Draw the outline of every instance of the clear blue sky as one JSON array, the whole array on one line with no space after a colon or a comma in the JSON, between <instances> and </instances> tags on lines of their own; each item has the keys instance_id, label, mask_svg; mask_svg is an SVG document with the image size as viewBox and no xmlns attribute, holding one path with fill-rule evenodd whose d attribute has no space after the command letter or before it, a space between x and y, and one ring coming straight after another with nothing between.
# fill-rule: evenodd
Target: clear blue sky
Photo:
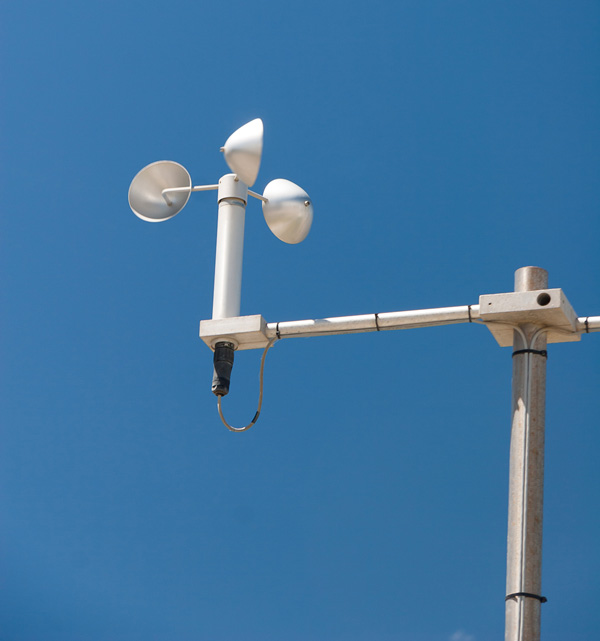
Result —
<instances>
[{"instance_id":1,"label":"clear blue sky","mask_svg":"<svg viewBox=\"0 0 600 641\"><path fill-rule=\"evenodd\" d=\"M280 342L267 357L263 415L252 431L234 436L220 424L210 387L212 354L198 338L198 322L211 315L216 221L215 194L195 194L182 214L159 226L140 222L127 207L127 186L142 166L159 159L174 159L188 168L195 184L212 183L228 170L218 150L232 130L258 116L265 121L265 147L256 191L278 177L302 184L315 203L315 223L305 243L288 247L271 235L254 200L247 213L242 312L275 321L477 303L480 294L512 291L514 270L528 264L548 269L551 287L562 287L579 315L600 315L600 4L590 1L239 2L34 1L4 2L0 10L1 120L1 380L2 641L489 641L503 639L511 367L510 348L499 348L486 328L474 325ZM600 334L549 348L547 422L542 634L545 641L600 639L599 388ZM259 352L239 354L226 407L232 423L243 423L255 413Z\"/></svg>"}]
</instances>

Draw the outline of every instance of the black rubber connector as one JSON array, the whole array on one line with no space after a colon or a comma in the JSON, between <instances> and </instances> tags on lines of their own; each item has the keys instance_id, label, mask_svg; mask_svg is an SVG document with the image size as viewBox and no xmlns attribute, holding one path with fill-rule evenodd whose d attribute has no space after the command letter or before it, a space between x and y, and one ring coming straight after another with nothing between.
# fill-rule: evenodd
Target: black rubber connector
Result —
<instances>
[{"instance_id":1,"label":"black rubber connector","mask_svg":"<svg viewBox=\"0 0 600 641\"><path fill-rule=\"evenodd\" d=\"M524 592L518 592L510 594L505 597L505 601L520 596L536 599L542 603L546 603L547 599L546 597L530 593Z\"/></svg>"},{"instance_id":2,"label":"black rubber connector","mask_svg":"<svg viewBox=\"0 0 600 641\"><path fill-rule=\"evenodd\" d=\"M220 342L215 345L213 364L214 362L214 372L212 382L212 392L217 396L223 396L228 395L230 384L231 373L234 361L234 344L230 342Z\"/></svg>"}]
</instances>

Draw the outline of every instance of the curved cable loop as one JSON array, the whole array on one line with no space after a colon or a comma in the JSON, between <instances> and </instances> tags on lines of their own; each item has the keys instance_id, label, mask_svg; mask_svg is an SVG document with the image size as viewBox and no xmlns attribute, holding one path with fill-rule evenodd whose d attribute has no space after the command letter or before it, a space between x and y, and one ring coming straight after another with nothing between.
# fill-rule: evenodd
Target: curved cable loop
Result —
<instances>
[{"instance_id":1,"label":"curved cable loop","mask_svg":"<svg viewBox=\"0 0 600 641\"><path fill-rule=\"evenodd\" d=\"M257 410L251 422L246 426L238 428L231 426L226 420L223 414L221 406L221 396L217 396L217 402L218 412L222 422L231 432L243 432L248 430L257 422L260 415L262 405L263 393L264 371L264 366L268 350L280 339L276 336L267 343L262 355L259 373L259 394Z\"/></svg>"},{"instance_id":2,"label":"curved cable loop","mask_svg":"<svg viewBox=\"0 0 600 641\"><path fill-rule=\"evenodd\" d=\"M546 326L539 329L531 340L531 344L527 348L532 348L535 341L540 333L547 332L551 330L554 332L560 333L571 336L587 332L584 330L570 330L562 327L554 326ZM524 334L518 325L507 322L494 320L492 321L484 321L476 319L469 321L474 324L479 324L484 326L494 324L509 326L518 331L525 344L527 345L527 341Z\"/></svg>"},{"instance_id":3,"label":"curved cable loop","mask_svg":"<svg viewBox=\"0 0 600 641\"><path fill-rule=\"evenodd\" d=\"M475 324L479 324L485 326L492 324L503 325L511 327L519 333L523 341L523 344L528 348L530 348L525 334L519 326L512 323L501 321L495 321L497 320L489 321L483 321L475 319L470 322ZM547 330L549 328L542 328Z\"/></svg>"},{"instance_id":4,"label":"curved cable loop","mask_svg":"<svg viewBox=\"0 0 600 641\"><path fill-rule=\"evenodd\" d=\"M533 349L536 341L538 337L542 334L547 332L551 329L555 330L557 328L546 327L542 327L537 330L533 335L530 342L529 349ZM570 334L575 332L569 332L565 331L565 333L569 333Z\"/></svg>"}]
</instances>

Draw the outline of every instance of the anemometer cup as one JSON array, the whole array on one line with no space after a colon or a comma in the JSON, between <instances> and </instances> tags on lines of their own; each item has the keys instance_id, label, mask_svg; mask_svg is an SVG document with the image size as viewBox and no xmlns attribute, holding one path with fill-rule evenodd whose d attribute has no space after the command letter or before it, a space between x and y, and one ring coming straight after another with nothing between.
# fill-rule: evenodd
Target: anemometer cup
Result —
<instances>
[{"instance_id":1,"label":"anemometer cup","mask_svg":"<svg viewBox=\"0 0 600 641\"><path fill-rule=\"evenodd\" d=\"M173 161L158 161L144 167L134 178L130 186L128 197L130 206L135 215L147 222L160 222L172 218L184 208L187 203L191 193L192 185L190 174L182 165ZM167 198L163 192L167 190L169 191Z\"/></svg>"},{"instance_id":2,"label":"anemometer cup","mask_svg":"<svg viewBox=\"0 0 600 641\"><path fill-rule=\"evenodd\" d=\"M309 196L306 191L291 181L284 179L276 179L268 183L263 193L264 200L262 205L264 218L269 228L274 235L285 243L294 244L302 242L309 233L313 219L313 206Z\"/></svg>"},{"instance_id":3,"label":"anemometer cup","mask_svg":"<svg viewBox=\"0 0 600 641\"><path fill-rule=\"evenodd\" d=\"M248 187L252 187L256 180L260 167L263 145L263 123L261 119L257 118L239 128L227 140L221 150L224 154L225 160L232 172L236 174Z\"/></svg>"}]
</instances>

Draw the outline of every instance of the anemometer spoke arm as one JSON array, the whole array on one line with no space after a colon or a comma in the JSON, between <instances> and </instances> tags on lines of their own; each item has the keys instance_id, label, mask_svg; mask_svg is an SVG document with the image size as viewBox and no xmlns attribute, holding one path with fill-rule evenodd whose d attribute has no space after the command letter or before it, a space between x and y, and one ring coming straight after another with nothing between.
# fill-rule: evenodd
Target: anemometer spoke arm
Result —
<instances>
[{"instance_id":1,"label":"anemometer spoke arm","mask_svg":"<svg viewBox=\"0 0 600 641\"><path fill-rule=\"evenodd\" d=\"M213 185L207 185L190 187L176 187L163 189L161 193L167 205L171 206L172 202L169 196L170 194L194 192L216 190L220 189L218 183ZM248 190L248 194L261 201L267 204L268 199L261 195L251 190Z\"/></svg>"},{"instance_id":2,"label":"anemometer spoke arm","mask_svg":"<svg viewBox=\"0 0 600 641\"><path fill-rule=\"evenodd\" d=\"M265 203L269 202L268 201L268 199L261 195L253 191L248 189L248 194L259 200L260 200Z\"/></svg>"},{"instance_id":3,"label":"anemometer spoke arm","mask_svg":"<svg viewBox=\"0 0 600 641\"><path fill-rule=\"evenodd\" d=\"M163 189L161 193L168 206L172 206L172 202L169 197L169 194L183 193L216 190L220 187L217 183L216 185L208 185L189 187L181 187L169 188Z\"/></svg>"}]
</instances>

